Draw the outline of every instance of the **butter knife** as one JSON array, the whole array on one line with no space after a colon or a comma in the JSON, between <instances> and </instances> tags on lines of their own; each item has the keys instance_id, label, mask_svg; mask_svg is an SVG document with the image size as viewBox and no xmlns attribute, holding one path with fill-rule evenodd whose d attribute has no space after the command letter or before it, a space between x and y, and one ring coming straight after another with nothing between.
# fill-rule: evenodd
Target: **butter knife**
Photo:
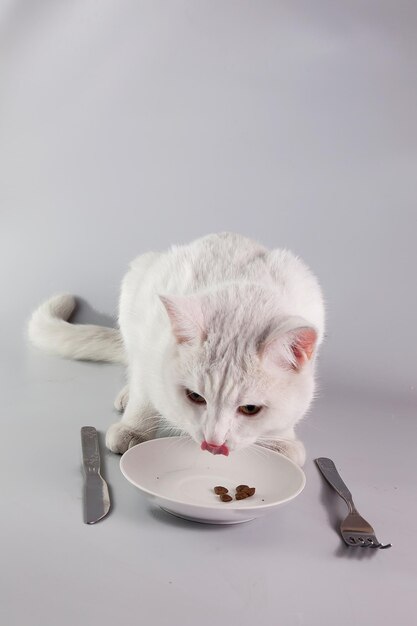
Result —
<instances>
[{"instance_id":1,"label":"butter knife","mask_svg":"<svg viewBox=\"0 0 417 626\"><path fill-rule=\"evenodd\" d=\"M87 524L93 524L106 516L110 508L110 500L107 484L100 474L100 455L97 430L94 427L86 426L81 428L81 434L83 461L83 466L85 475L84 490L84 522Z\"/></svg>"}]
</instances>

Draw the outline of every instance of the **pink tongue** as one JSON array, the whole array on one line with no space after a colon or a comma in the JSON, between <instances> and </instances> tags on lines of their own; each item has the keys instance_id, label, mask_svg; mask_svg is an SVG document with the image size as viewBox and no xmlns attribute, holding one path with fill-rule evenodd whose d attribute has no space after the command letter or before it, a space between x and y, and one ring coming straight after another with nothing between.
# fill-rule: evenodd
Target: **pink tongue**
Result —
<instances>
[{"instance_id":1,"label":"pink tongue","mask_svg":"<svg viewBox=\"0 0 417 626\"><path fill-rule=\"evenodd\" d=\"M219 446L219 445L212 444L208 443L204 440L201 445L201 450L206 450L212 453L213 454L222 454L226 456L230 455L229 454L229 450L227 446L228 445L223 444Z\"/></svg>"}]
</instances>

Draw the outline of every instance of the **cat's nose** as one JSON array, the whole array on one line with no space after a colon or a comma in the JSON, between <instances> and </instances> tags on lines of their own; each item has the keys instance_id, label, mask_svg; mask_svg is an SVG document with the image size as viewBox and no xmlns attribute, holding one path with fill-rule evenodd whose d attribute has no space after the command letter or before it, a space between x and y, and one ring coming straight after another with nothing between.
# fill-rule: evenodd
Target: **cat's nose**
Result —
<instances>
[{"instance_id":1,"label":"cat's nose","mask_svg":"<svg viewBox=\"0 0 417 626\"><path fill-rule=\"evenodd\" d=\"M201 445L201 450L206 450L212 453L213 454L222 454L226 456L230 455L229 454L229 450L227 445L223 443L224 444L216 444L207 442L204 440Z\"/></svg>"}]
</instances>

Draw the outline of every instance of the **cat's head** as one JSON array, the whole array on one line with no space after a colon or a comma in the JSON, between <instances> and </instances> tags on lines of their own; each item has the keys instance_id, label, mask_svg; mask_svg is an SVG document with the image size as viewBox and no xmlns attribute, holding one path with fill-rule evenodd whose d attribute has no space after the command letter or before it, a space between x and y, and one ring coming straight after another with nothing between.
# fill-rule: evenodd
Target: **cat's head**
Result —
<instances>
[{"instance_id":1,"label":"cat's head","mask_svg":"<svg viewBox=\"0 0 417 626\"><path fill-rule=\"evenodd\" d=\"M172 357L166 365L165 394L169 404L169 419L191 435L203 448L215 453L227 454L261 440L285 438L308 408L314 393L314 360L318 337L317 332L306 320L279 312L271 294L259 289L230 289L200 296L160 296L170 320L173 337Z\"/></svg>"}]
</instances>

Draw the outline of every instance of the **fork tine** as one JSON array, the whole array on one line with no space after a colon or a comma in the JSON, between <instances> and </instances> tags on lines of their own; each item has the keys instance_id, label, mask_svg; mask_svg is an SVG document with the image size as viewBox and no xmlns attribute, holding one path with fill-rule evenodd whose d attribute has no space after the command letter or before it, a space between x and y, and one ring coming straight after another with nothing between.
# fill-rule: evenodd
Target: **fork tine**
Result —
<instances>
[{"instance_id":1,"label":"fork tine","mask_svg":"<svg viewBox=\"0 0 417 626\"><path fill-rule=\"evenodd\" d=\"M323 476L349 507L349 514L342 522L340 526L341 535L344 541L348 546L357 547L370 547L376 549L386 549L392 546L392 544L383 545L377 540L372 527L365 519L360 516L354 504L351 493L338 472L334 463L331 459L324 457L314 459Z\"/></svg>"},{"instance_id":2,"label":"fork tine","mask_svg":"<svg viewBox=\"0 0 417 626\"><path fill-rule=\"evenodd\" d=\"M361 537L353 537L343 533L342 537L347 545L353 547L365 547L375 549L386 549L393 546L391 543L384 545L374 536L368 536L364 535L365 538Z\"/></svg>"},{"instance_id":3,"label":"fork tine","mask_svg":"<svg viewBox=\"0 0 417 626\"><path fill-rule=\"evenodd\" d=\"M370 547L381 549L385 549L393 546L392 545L391 543L384 545L380 542L378 541L376 537L369 538L371 541Z\"/></svg>"},{"instance_id":4,"label":"fork tine","mask_svg":"<svg viewBox=\"0 0 417 626\"><path fill-rule=\"evenodd\" d=\"M363 547L367 547L375 549L385 549L393 546L392 545L391 543L384 545L377 540L375 536L375 538L370 537L372 538L368 538L368 543L363 544L359 544Z\"/></svg>"}]
</instances>

